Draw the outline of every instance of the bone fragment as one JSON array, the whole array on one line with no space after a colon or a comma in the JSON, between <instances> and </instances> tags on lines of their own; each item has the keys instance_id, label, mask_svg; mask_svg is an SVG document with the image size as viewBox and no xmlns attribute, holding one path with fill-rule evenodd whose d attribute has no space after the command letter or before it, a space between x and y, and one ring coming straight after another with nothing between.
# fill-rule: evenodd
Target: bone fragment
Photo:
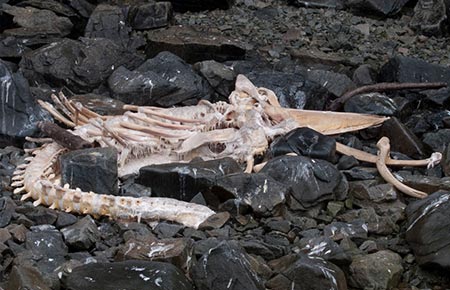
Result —
<instances>
[{"instance_id":1,"label":"bone fragment","mask_svg":"<svg viewBox=\"0 0 450 290\"><path fill-rule=\"evenodd\" d=\"M391 184L399 190L404 193L410 196L418 198L424 198L428 196L426 193L409 187L397 180L389 170L386 165L386 160L388 159L390 152L390 143L388 137L383 137L378 141L377 146L379 150L376 162L376 166L380 174L384 179L386 181Z\"/></svg>"}]
</instances>

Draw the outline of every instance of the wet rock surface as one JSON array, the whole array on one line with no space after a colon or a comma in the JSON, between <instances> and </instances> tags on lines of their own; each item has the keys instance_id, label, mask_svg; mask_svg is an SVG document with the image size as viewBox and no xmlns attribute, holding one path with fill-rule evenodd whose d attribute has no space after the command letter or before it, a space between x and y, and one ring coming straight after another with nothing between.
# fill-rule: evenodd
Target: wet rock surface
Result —
<instances>
[{"instance_id":1,"label":"wet rock surface","mask_svg":"<svg viewBox=\"0 0 450 290\"><path fill-rule=\"evenodd\" d=\"M24 140L25 136L44 137L36 128L36 122L50 118L37 105L37 99L51 101L50 94L62 91L71 99L103 115L123 114L122 103L168 107L197 104L201 100L226 101L239 74L245 74L256 86L274 90L282 107L323 111L331 101L360 86L382 82L448 82L449 76L447 0L424 1L320 0L308 1L254 0L218 1L59 1L0 1L0 209L0 289L264 289L450 289L447 228L450 181L449 88L426 90L385 90L353 96L343 107L345 111L382 114L392 117L380 127L336 136L323 136L307 128L297 129L271 143L271 151L256 157L255 163L269 162L259 173L243 173L244 165L231 160L219 160L155 165L140 169L140 176L125 176L117 181L116 156L110 152L77 169L77 178L66 170L67 160L55 162L54 170L63 172L63 182L86 190L138 197L174 197L207 206L219 213L196 229L164 221L111 220L106 217L73 214L33 204L12 193L12 174L28 155L20 148L31 149L40 144ZM406 196L382 180L374 165L335 152L336 141L377 155L376 142L382 136L390 137L393 159L427 158L432 150L444 153L443 163L432 168L390 167L391 172L406 184L429 193L429 197L419 201ZM284 156L289 151L303 156Z\"/></svg>"}]
</instances>

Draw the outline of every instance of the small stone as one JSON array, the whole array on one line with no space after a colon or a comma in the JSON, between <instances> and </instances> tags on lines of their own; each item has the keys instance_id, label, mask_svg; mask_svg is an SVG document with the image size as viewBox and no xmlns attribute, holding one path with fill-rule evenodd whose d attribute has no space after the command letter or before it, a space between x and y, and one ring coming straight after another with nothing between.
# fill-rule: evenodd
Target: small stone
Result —
<instances>
[{"instance_id":1,"label":"small stone","mask_svg":"<svg viewBox=\"0 0 450 290\"><path fill-rule=\"evenodd\" d=\"M355 257L349 269L350 270L349 285L353 287L362 288L368 288L384 290L391 289L397 286L400 280L403 270L401 256L389 250L384 250L364 256Z\"/></svg>"},{"instance_id":2,"label":"small stone","mask_svg":"<svg viewBox=\"0 0 450 290\"><path fill-rule=\"evenodd\" d=\"M344 203L340 201L329 201L327 205L327 210L328 214L334 217L340 212L344 209Z\"/></svg>"},{"instance_id":3,"label":"small stone","mask_svg":"<svg viewBox=\"0 0 450 290\"><path fill-rule=\"evenodd\" d=\"M12 224L7 227L13 238L16 242L23 243L26 239L26 235L29 230L23 225L18 225Z\"/></svg>"},{"instance_id":4,"label":"small stone","mask_svg":"<svg viewBox=\"0 0 450 290\"><path fill-rule=\"evenodd\" d=\"M6 289L11 290L31 289L48 290L52 289L45 281L41 274L36 268L28 266L13 266L9 279L8 285Z\"/></svg>"},{"instance_id":5,"label":"small stone","mask_svg":"<svg viewBox=\"0 0 450 290\"><path fill-rule=\"evenodd\" d=\"M211 216L205 221L201 224L199 225L199 229L217 229L223 226L230 218L230 214L227 212L221 212L215 214Z\"/></svg>"},{"instance_id":6,"label":"small stone","mask_svg":"<svg viewBox=\"0 0 450 290\"><path fill-rule=\"evenodd\" d=\"M94 220L88 215L80 220L76 223L70 226L61 229L61 233L62 233L67 244L75 249L80 250L89 250L100 238L100 233Z\"/></svg>"},{"instance_id":7,"label":"small stone","mask_svg":"<svg viewBox=\"0 0 450 290\"><path fill-rule=\"evenodd\" d=\"M324 236L329 237L336 241L343 239L345 237L356 238L360 238L367 239L368 230L367 226L364 221L360 220L356 220L350 223L337 222L333 222L326 226L323 231L324 232Z\"/></svg>"}]
</instances>

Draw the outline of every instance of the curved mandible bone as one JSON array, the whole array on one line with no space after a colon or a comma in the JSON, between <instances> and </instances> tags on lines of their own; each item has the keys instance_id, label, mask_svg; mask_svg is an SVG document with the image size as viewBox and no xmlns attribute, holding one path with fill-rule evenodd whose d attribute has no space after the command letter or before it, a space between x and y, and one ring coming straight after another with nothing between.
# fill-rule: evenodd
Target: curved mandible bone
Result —
<instances>
[{"instance_id":1,"label":"curved mandible bone","mask_svg":"<svg viewBox=\"0 0 450 290\"><path fill-rule=\"evenodd\" d=\"M428 196L426 193L409 187L397 180L389 170L386 165L386 160L388 159L390 151L390 143L388 137L383 137L378 141L377 146L379 150L376 162L376 166L381 176L389 183L390 183L399 190L404 193L410 196L420 198L424 198Z\"/></svg>"}]
</instances>

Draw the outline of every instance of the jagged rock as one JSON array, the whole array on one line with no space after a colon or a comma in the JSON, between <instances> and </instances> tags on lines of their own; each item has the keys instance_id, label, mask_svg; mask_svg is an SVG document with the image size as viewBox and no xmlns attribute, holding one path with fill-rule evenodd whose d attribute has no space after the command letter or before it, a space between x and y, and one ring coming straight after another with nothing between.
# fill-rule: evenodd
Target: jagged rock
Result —
<instances>
[{"instance_id":1,"label":"jagged rock","mask_svg":"<svg viewBox=\"0 0 450 290\"><path fill-rule=\"evenodd\" d=\"M53 0L26 0L19 3L18 2L18 6L24 7L31 6L36 8L41 9L52 11L56 13L58 15L62 15L66 17L68 17L72 19L74 18L78 18L78 16L74 10L69 6L63 3Z\"/></svg>"},{"instance_id":2,"label":"jagged rock","mask_svg":"<svg viewBox=\"0 0 450 290\"><path fill-rule=\"evenodd\" d=\"M305 127L295 129L286 134L275 139L271 144L269 148L269 154L272 156L277 156L284 155L288 153L294 153L302 156L321 159L333 162L336 158L336 142L334 138L322 134L312 129Z\"/></svg>"},{"instance_id":3,"label":"jagged rock","mask_svg":"<svg viewBox=\"0 0 450 290\"><path fill-rule=\"evenodd\" d=\"M254 69L246 70L235 68L236 73L245 74L257 87L264 87L274 91L280 103L284 107L302 109L323 110L329 94L325 88L318 84L306 78L306 73L300 72L291 73L287 72L280 72L263 70L255 71Z\"/></svg>"},{"instance_id":4,"label":"jagged rock","mask_svg":"<svg viewBox=\"0 0 450 290\"><path fill-rule=\"evenodd\" d=\"M435 152L442 152L445 148L446 145L450 143L450 129L441 129L435 132L424 133L423 138L423 142L431 148Z\"/></svg>"},{"instance_id":5,"label":"jagged rock","mask_svg":"<svg viewBox=\"0 0 450 290\"><path fill-rule=\"evenodd\" d=\"M292 196L299 204L300 208L307 208L315 205L323 201L335 199L340 199L345 198L347 191L347 182L344 176L330 163L324 160L316 159L312 159L300 156L280 156L270 160L260 172L266 174L274 179L291 187L292 191Z\"/></svg>"},{"instance_id":6,"label":"jagged rock","mask_svg":"<svg viewBox=\"0 0 450 290\"><path fill-rule=\"evenodd\" d=\"M147 3L139 5L135 5L131 6L128 15L128 19L132 28L140 30L151 29L168 26L172 18L172 6L170 2L156 2L152 3Z\"/></svg>"},{"instance_id":7,"label":"jagged rock","mask_svg":"<svg viewBox=\"0 0 450 290\"><path fill-rule=\"evenodd\" d=\"M190 163L172 163L146 166L140 169L139 176L135 182L152 188L152 196L169 197L175 198L181 200L190 201L194 196L200 192L205 192L214 185L216 184L216 179L224 175L237 172L243 172L240 167L232 158L224 158L215 160Z\"/></svg>"},{"instance_id":8,"label":"jagged rock","mask_svg":"<svg viewBox=\"0 0 450 290\"><path fill-rule=\"evenodd\" d=\"M187 238L158 239L150 235L142 236L128 239L123 245L119 246L115 258L118 261L131 260L135 259L142 260L169 262L180 268L185 269L191 266L190 256L192 249L192 240Z\"/></svg>"},{"instance_id":9,"label":"jagged rock","mask_svg":"<svg viewBox=\"0 0 450 290\"><path fill-rule=\"evenodd\" d=\"M116 194L119 192L118 183L117 150L112 147L106 147L104 148L96 148L76 150L69 152L61 156L61 184L69 184L73 188L79 188L85 191L91 191L102 194Z\"/></svg>"},{"instance_id":10,"label":"jagged rock","mask_svg":"<svg viewBox=\"0 0 450 290\"><path fill-rule=\"evenodd\" d=\"M176 12L197 11L211 10L218 9L228 9L234 4L235 0L170 0Z\"/></svg>"},{"instance_id":11,"label":"jagged rock","mask_svg":"<svg viewBox=\"0 0 450 290\"><path fill-rule=\"evenodd\" d=\"M379 75L380 81L387 82L398 82L402 83L407 82L447 82L450 78L450 68L443 66L432 64L420 59L409 57L399 56L395 56L388 61L381 69Z\"/></svg>"},{"instance_id":12,"label":"jagged rock","mask_svg":"<svg viewBox=\"0 0 450 290\"><path fill-rule=\"evenodd\" d=\"M289 188L283 184L263 174L257 173L253 174L239 173L234 174L229 174L218 178L212 190L216 194L214 195L222 196L225 191L227 195L233 195L238 201L250 206L253 210L254 213L261 215L268 215L276 208L285 202L286 197L289 193Z\"/></svg>"},{"instance_id":13,"label":"jagged rock","mask_svg":"<svg viewBox=\"0 0 450 290\"><path fill-rule=\"evenodd\" d=\"M28 38L28 37L32 38L38 36L42 38L48 36L55 37L60 37L68 35L70 33L73 26L72 22L66 17L56 15L53 11L42 9L38 9L31 7L27 7L25 8L3 4L0 9L6 13L14 16L14 21L20 28L9 28L2 32L8 35L14 35L19 37Z\"/></svg>"},{"instance_id":14,"label":"jagged rock","mask_svg":"<svg viewBox=\"0 0 450 290\"><path fill-rule=\"evenodd\" d=\"M56 222L57 216L56 212L54 210L46 208L47 207L36 207L38 208L32 207L34 208L28 208L30 209L25 212L26 217L33 221L35 225L50 225Z\"/></svg>"},{"instance_id":15,"label":"jagged rock","mask_svg":"<svg viewBox=\"0 0 450 290\"><path fill-rule=\"evenodd\" d=\"M235 71L230 67L216 61L212 60L207 60L194 64L194 68L201 76L205 78L214 90L222 97L227 98L234 89L235 85L235 80L237 75Z\"/></svg>"},{"instance_id":16,"label":"jagged rock","mask_svg":"<svg viewBox=\"0 0 450 290\"><path fill-rule=\"evenodd\" d=\"M223 241L216 247L212 248L199 259L193 266L191 272L193 279L198 290L224 290L229 289L234 290L243 289L252 290L256 289L260 290L265 289L262 282L251 267L246 253L234 242L227 242Z\"/></svg>"},{"instance_id":17,"label":"jagged rock","mask_svg":"<svg viewBox=\"0 0 450 290\"><path fill-rule=\"evenodd\" d=\"M28 80L36 85L41 84L52 83L56 86L66 86L76 93L84 93L96 88L105 81L112 72L118 67L122 65L129 69L133 69L142 63L142 59L139 55L128 51L124 48L108 39L100 38L93 39L81 38L81 42L65 38L67 39L61 40L28 53L23 56L20 66Z\"/></svg>"},{"instance_id":18,"label":"jagged rock","mask_svg":"<svg viewBox=\"0 0 450 290\"><path fill-rule=\"evenodd\" d=\"M324 231L324 236L329 237L336 241L341 240L345 237L366 239L368 232L368 228L366 224L363 220L355 220L349 223L339 222L333 222L325 226Z\"/></svg>"},{"instance_id":19,"label":"jagged rock","mask_svg":"<svg viewBox=\"0 0 450 290\"><path fill-rule=\"evenodd\" d=\"M88 1L86 0L70 0L66 2L72 8L79 14L83 17L85 18L89 18L96 6Z\"/></svg>"},{"instance_id":20,"label":"jagged rock","mask_svg":"<svg viewBox=\"0 0 450 290\"><path fill-rule=\"evenodd\" d=\"M382 94L378 93L366 93L368 94L357 95L350 98L344 105L344 111L349 112L367 114L381 115L390 116L394 115L399 111L394 101L390 98Z\"/></svg>"},{"instance_id":21,"label":"jagged rock","mask_svg":"<svg viewBox=\"0 0 450 290\"><path fill-rule=\"evenodd\" d=\"M37 132L36 121L45 121L50 119L48 113L44 112L37 103L31 96L29 86L27 81L20 72L13 73L4 62L0 60L0 104L2 108L0 111L0 142L5 145L14 144L18 139L22 139L26 136L34 135Z\"/></svg>"},{"instance_id":22,"label":"jagged rock","mask_svg":"<svg viewBox=\"0 0 450 290\"><path fill-rule=\"evenodd\" d=\"M449 216L450 210L450 193L437 191L423 200L419 200L409 204L406 210L408 224L406 234L406 240L413 250L418 263L421 265L438 266L447 269L450 265L450 248L448 231L441 230L449 227L450 220Z\"/></svg>"},{"instance_id":23,"label":"jagged rock","mask_svg":"<svg viewBox=\"0 0 450 290\"><path fill-rule=\"evenodd\" d=\"M15 213L16 205L13 200L9 197L1 197L0 200L0 227L2 228L8 225L9 224L14 213Z\"/></svg>"},{"instance_id":24,"label":"jagged rock","mask_svg":"<svg viewBox=\"0 0 450 290\"><path fill-rule=\"evenodd\" d=\"M30 250L34 264L37 266L41 273L52 273L65 259L68 249L64 242L62 234L53 227L51 226L43 225L36 227L32 227L32 231L27 233L25 244L26 249Z\"/></svg>"},{"instance_id":25,"label":"jagged rock","mask_svg":"<svg viewBox=\"0 0 450 290\"><path fill-rule=\"evenodd\" d=\"M425 95L426 99L430 101L435 104L442 106L447 106L448 103L449 105L450 97L450 88L447 87L435 90L426 90L421 93Z\"/></svg>"},{"instance_id":26,"label":"jagged rock","mask_svg":"<svg viewBox=\"0 0 450 290\"><path fill-rule=\"evenodd\" d=\"M400 281L403 270L401 256L389 250L384 250L372 254L355 257L350 267L349 284L350 286L358 288L367 288L385 290L395 288Z\"/></svg>"},{"instance_id":27,"label":"jagged rock","mask_svg":"<svg viewBox=\"0 0 450 290\"><path fill-rule=\"evenodd\" d=\"M325 8L342 9L344 6L344 0L315 0L311 1L295 0L289 0L288 3L295 6L299 7L316 8Z\"/></svg>"},{"instance_id":28,"label":"jagged rock","mask_svg":"<svg viewBox=\"0 0 450 290\"><path fill-rule=\"evenodd\" d=\"M335 265L320 258L306 255L302 253L298 255L298 259L284 271L282 271L282 274L291 281L291 289L297 290L308 289L331 289L342 290L347 289L347 284L344 273L340 268ZM315 288L311 288L313 284Z\"/></svg>"},{"instance_id":29,"label":"jagged rock","mask_svg":"<svg viewBox=\"0 0 450 290\"><path fill-rule=\"evenodd\" d=\"M287 244L281 245L277 245L271 241L267 242L264 240L256 238L247 238L239 241L239 245L249 254L260 256L266 260L272 260L280 257L286 254L288 250ZM250 224L249 227L253 227Z\"/></svg>"},{"instance_id":30,"label":"jagged rock","mask_svg":"<svg viewBox=\"0 0 450 290\"><path fill-rule=\"evenodd\" d=\"M409 0L346 0L345 5L347 9L353 10L359 13L364 13L368 11L381 15L386 16L391 16L397 14Z\"/></svg>"},{"instance_id":31,"label":"jagged rock","mask_svg":"<svg viewBox=\"0 0 450 290\"><path fill-rule=\"evenodd\" d=\"M364 220L367 227L367 232L380 235L388 235L394 232L398 231L399 227L395 223L389 216L382 216L378 215L372 207L366 207L366 208L351 210L346 212L342 214L337 217L338 220L347 222L351 222L355 220Z\"/></svg>"},{"instance_id":32,"label":"jagged rock","mask_svg":"<svg viewBox=\"0 0 450 290\"><path fill-rule=\"evenodd\" d=\"M352 79L356 86L361 86L368 85L376 83L376 73L372 67L366 64L363 64L356 68L353 74Z\"/></svg>"},{"instance_id":33,"label":"jagged rock","mask_svg":"<svg viewBox=\"0 0 450 290\"><path fill-rule=\"evenodd\" d=\"M414 158L419 158L425 155L425 150L422 143L412 131L408 127L403 124L395 117L391 117L390 119L382 123L381 130L381 135L389 138L391 145L391 150L401 152L405 154Z\"/></svg>"},{"instance_id":34,"label":"jagged rock","mask_svg":"<svg viewBox=\"0 0 450 290\"><path fill-rule=\"evenodd\" d=\"M31 49L25 46L20 40L13 36L1 36L0 34L0 58L4 59L7 58L19 58L25 53L30 51Z\"/></svg>"},{"instance_id":35,"label":"jagged rock","mask_svg":"<svg viewBox=\"0 0 450 290\"><path fill-rule=\"evenodd\" d=\"M137 289L159 290L164 289L192 290L193 288L191 284L180 269L169 263L150 261L129 260L128 261L109 263L93 263L80 266L73 269L71 273L64 277L63 283L66 289L76 290L95 289L99 290L116 289L132 290Z\"/></svg>"},{"instance_id":36,"label":"jagged rock","mask_svg":"<svg viewBox=\"0 0 450 290\"><path fill-rule=\"evenodd\" d=\"M139 106L150 105L160 105L160 99L164 99L168 95L172 94L178 90L179 88L168 80L165 79L158 74L152 71L136 71L138 70L131 71L121 66L114 71L108 79L108 84L114 98L128 104L141 105ZM169 104L173 105L168 99L167 104Z\"/></svg>"},{"instance_id":37,"label":"jagged rock","mask_svg":"<svg viewBox=\"0 0 450 290\"><path fill-rule=\"evenodd\" d=\"M71 225L75 224L78 220L76 216L72 214L58 211L57 214L57 219L55 224L56 228L60 229Z\"/></svg>"},{"instance_id":38,"label":"jagged rock","mask_svg":"<svg viewBox=\"0 0 450 290\"><path fill-rule=\"evenodd\" d=\"M448 23L448 17L446 13L446 5L444 0L419 0L416 5L414 9L414 14L410 22L410 27L421 33L425 35L432 36L442 36L446 30Z\"/></svg>"},{"instance_id":39,"label":"jagged rock","mask_svg":"<svg viewBox=\"0 0 450 290\"><path fill-rule=\"evenodd\" d=\"M302 251L312 258L319 257L334 264L339 265L348 265L352 262L351 256L346 253L335 241L328 237L320 236L322 237L306 238L301 240Z\"/></svg>"},{"instance_id":40,"label":"jagged rock","mask_svg":"<svg viewBox=\"0 0 450 290\"><path fill-rule=\"evenodd\" d=\"M72 225L61 229L61 233L63 234L66 244L71 247L78 250L88 250L99 240L101 236L96 224L94 220L88 215Z\"/></svg>"},{"instance_id":41,"label":"jagged rock","mask_svg":"<svg viewBox=\"0 0 450 290\"><path fill-rule=\"evenodd\" d=\"M354 198L362 200L367 200L378 203L382 202L391 201L397 200L398 195L394 187L390 184L378 184L373 180L365 180L361 181L353 181L349 182L349 192Z\"/></svg>"},{"instance_id":42,"label":"jagged rock","mask_svg":"<svg viewBox=\"0 0 450 290\"><path fill-rule=\"evenodd\" d=\"M155 57L159 52L168 51L179 56L188 63L193 63L206 60L214 60L222 62L228 60L244 59L246 51L245 46L234 40L219 34L199 32L192 28L179 25L180 26L171 26L167 28L149 31L147 35L148 39L146 53L148 57Z\"/></svg>"},{"instance_id":43,"label":"jagged rock","mask_svg":"<svg viewBox=\"0 0 450 290\"><path fill-rule=\"evenodd\" d=\"M45 281L40 272L35 268L30 266L26 266L13 266L9 279L7 289L11 290L30 289L51 290L51 287Z\"/></svg>"},{"instance_id":44,"label":"jagged rock","mask_svg":"<svg viewBox=\"0 0 450 290\"><path fill-rule=\"evenodd\" d=\"M307 78L311 81L313 81L322 86L326 88L327 91L337 97L341 96L348 91L355 89L356 87L352 80L344 74L336 73L331 71L321 70L311 70L307 72Z\"/></svg>"},{"instance_id":45,"label":"jagged rock","mask_svg":"<svg viewBox=\"0 0 450 290\"><path fill-rule=\"evenodd\" d=\"M131 44L130 41L130 37L131 27L129 26L125 16L120 7L104 4L99 4L94 10L90 16L90 17L85 28L84 36L88 38L106 38L111 40L115 43L125 47Z\"/></svg>"}]
</instances>

